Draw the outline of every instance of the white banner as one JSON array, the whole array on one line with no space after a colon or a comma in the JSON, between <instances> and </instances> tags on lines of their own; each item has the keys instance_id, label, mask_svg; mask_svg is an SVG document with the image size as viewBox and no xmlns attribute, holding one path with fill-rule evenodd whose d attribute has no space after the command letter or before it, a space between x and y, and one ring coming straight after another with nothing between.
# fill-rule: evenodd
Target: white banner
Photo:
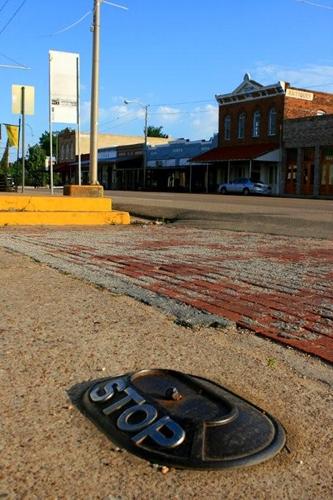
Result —
<instances>
[{"instance_id":1,"label":"white banner","mask_svg":"<svg viewBox=\"0 0 333 500\"><path fill-rule=\"evenodd\" d=\"M54 123L60 123L77 124L79 115L78 111L79 101L78 103L79 67L79 54L66 52L53 51L49 51L50 75L50 91L51 121Z\"/></svg>"}]
</instances>

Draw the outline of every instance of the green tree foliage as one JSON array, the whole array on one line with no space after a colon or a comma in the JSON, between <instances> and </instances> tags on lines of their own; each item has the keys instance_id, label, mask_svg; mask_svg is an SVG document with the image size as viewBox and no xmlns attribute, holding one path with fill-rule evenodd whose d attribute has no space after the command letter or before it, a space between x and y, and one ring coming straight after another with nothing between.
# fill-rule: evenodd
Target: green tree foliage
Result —
<instances>
[{"instance_id":1,"label":"green tree foliage","mask_svg":"<svg viewBox=\"0 0 333 500\"><path fill-rule=\"evenodd\" d=\"M13 179L15 183L16 186L20 185L20 184L22 181L22 164L21 160L18 160L11 164L10 167L9 172L10 170L10 175Z\"/></svg>"},{"instance_id":2,"label":"green tree foliage","mask_svg":"<svg viewBox=\"0 0 333 500\"><path fill-rule=\"evenodd\" d=\"M49 173L46 167L46 157L48 157L50 152L49 132L45 131L40 137L37 144L29 146L25 165L26 169L25 174L25 184L35 186L44 186L49 183ZM12 163L7 172L13 179L16 185L20 185L22 181L22 158L19 158L19 160ZM56 152L56 144L57 138L60 133L69 132L73 131L69 128L66 128L60 131L53 132L54 148L54 156ZM57 185L61 183L60 174L54 173L54 184ZM6 162L6 158L4 156L4 163Z\"/></svg>"},{"instance_id":3,"label":"green tree foliage","mask_svg":"<svg viewBox=\"0 0 333 500\"><path fill-rule=\"evenodd\" d=\"M50 135L48 131L43 132L43 133L39 139L39 144L41 148L45 151L47 157L50 153ZM72 132L72 129L68 127L65 128L60 131L54 131L52 135L53 139L53 148L54 154L56 151L57 139L59 134L68 133Z\"/></svg>"},{"instance_id":4,"label":"green tree foliage","mask_svg":"<svg viewBox=\"0 0 333 500\"><path fill-rule=\"evenodd\" d=\"M166 134L162 132L163 128L163 126L161 126L157 127L152 125L147 127L147 136L150 137L154 137L167 138L170 137Z\"/></svg>"},{"instance_id":5,"label":"green tree foliage","mask_svg":"<svg viewBox=\"0 0 333 500\"><path fill-rule=\"evenodd\" d=\"M43 186L45 182L46 172L45 166L46 154L43 148L38 144L29 147L27 160L26 163L26 183L35 186Z\"/></svg>"}]
</instances>

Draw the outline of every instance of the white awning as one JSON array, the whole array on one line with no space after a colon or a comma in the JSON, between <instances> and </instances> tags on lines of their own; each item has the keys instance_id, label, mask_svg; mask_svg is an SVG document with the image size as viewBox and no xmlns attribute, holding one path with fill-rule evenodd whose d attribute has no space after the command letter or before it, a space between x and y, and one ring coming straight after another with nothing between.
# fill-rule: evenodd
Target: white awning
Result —
<instances>
[{"instance_id":1,"label":"white awning","mask_svg":"<svg viewBox=\"0 0 333 500\"><path fill-rule=\"evenodd\" d=\"M259 156L253 159L256 161L276 162L282 161L281 160L281 149L277 149L260 156Z\"/></svg>"}]
</instances>

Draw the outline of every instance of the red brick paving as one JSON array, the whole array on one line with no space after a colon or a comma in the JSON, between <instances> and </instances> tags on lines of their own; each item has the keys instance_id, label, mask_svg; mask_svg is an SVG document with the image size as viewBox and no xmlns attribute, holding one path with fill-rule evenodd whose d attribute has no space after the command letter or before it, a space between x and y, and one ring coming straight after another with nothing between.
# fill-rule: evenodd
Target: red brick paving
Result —
<instances>
[{"instance_id":1,"label":"red brick paving","mask_svg":"<svg viewBox=\"0 0 333 500\"><path fill-rule=\"evenodd\" d=\"M82 231L34 231L17 232L10 237L17 243L36 246L46 255L60 257L68 262L114 276L120 277L156 295L175 300L201 310L233 321L243 328L329 361L333 362L333 249L331 241L220 231L210 231L168 226L137 227L101 229Z\"/></svg>"}]
</instances>

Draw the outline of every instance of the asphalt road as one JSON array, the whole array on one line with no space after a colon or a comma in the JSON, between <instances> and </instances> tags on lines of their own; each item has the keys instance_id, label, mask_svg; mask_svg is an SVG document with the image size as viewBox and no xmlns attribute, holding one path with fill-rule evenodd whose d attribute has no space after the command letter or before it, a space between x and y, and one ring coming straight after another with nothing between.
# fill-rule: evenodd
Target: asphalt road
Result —
<instances>
[{"instance_id":1,"label":"asphalt road","mask_svg":"<svg viewBox=\"0 0 333 500\"><path fill-rule=\"evenodd\" d=\"M163 219L174 223L190 225L196 227L234 230L303 237L311 237L329 239L333 239L333 200L322 200L314 199L232 196L180 193L117 191L107 191L105 196L111 196L113 200L113 207L118 210L125 210L136 216Z\"/></svg>"}]
</instances>

